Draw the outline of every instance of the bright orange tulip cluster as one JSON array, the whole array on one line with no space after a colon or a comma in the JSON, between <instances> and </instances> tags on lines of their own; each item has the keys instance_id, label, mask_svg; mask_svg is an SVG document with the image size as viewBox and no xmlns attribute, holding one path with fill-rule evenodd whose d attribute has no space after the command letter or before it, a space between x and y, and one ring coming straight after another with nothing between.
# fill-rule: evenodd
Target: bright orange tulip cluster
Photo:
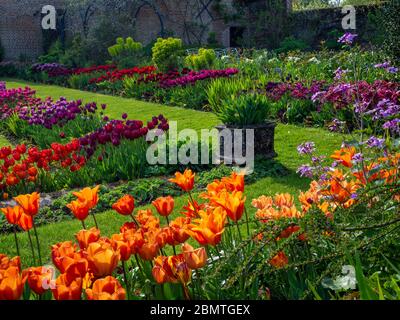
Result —
<instances>
[{"instance_id":1,"label":"bright orange tulip cluster","mask_svg":"<svg viewBox=\"0 0 400 320\"><path fill-rule=\"evenodd\" d=\"M33 192L35 193L25 195L21 195L14 198L18 205L14 207L2 208L1 210L5 216L8 222L12 225L20 227L23 231L28 231L32 229L34 223L33 219L39 212L40 198L40 194Z\"/></svg>"},{"instance_id":2,"label":"bright orange tulip cluster","mask_svg":"<svg viewBox=\"0 0 400 320\"><path fill-rule=\"evenodd\" d=\"M134 257L140 269L149 260L152 264L152 274L155 282L159 284L168 282L180 284L184 290L185 297L190 298L188 286L191 281L193 271L205 267L208 259L206 246L214 246L221 242L228 218L237 223L242 217L245 210L244 177L237 174L212 183L201 197L206 202L200 203L195 201L190 193L193 189L195 175L189 170L182 174L177 173L174 182L190 194L188 205L184 207L181 215L169 220L174 211L174 199L170 197L162 197L155 200L153 205L159 215L167 220L167 224L163 225L151 209L139 210L135 213L135 199L127 194L111 207L122 216L132 217L132 221L128 221L120 228L120 232L107 238L102 236L98 228L86 229L85 227L76 234L76 241L66 241L51 246L51 259L56 269L48 268L43 266L31 267L21 271L19 258L10 259L0 255L0 299L20 299L26 283L36 295L41 296L50 291L56 300L76 300L84 297L90 300L113 300L124 299L131 294L125 272L128 261ZM98 193L99 187L82 189L82 191L73 193L78 198L68 205L77 219L84 221L98 202ZM13 215L15 211L32 219L39 209L39 195L35 193L31 195L16 197L20 209L9 208L4 210L11 222L16 223L21 217ZM119 266L124 270L125 288L112 276ZM195 248L185 242L191 237L204 247ZM170 256L165 255L168 246L172 247L175 253ZM180 252L176 253L176 245L180 248Z\"/></svg>"},{"instance_id":3,"label":"bright orange tulip cluster","mask_svg":"<svg viewBox=\"0 0 400 320\"><path fill-rule=\"evenodd\" d=\"M253 207L257 208L256 218L264 222L286 218L301 218L304 214L298 210L294 204L294 198L289 194L277 194L274 198L270 197L262 196L252 201Z\"/></svg>"},{"instance_id":4,"label":"bright orange tulip cluster","mask_svg":"<svg viewBox=\"0 0 400 320\"><path fill-rule=\"evenodd\" d=\"M56 300L74 300L81 299L83 289L86 289L86 293L89 299L114 299L125 298L125 292L117 280L111 277L119 262L121 255L119 250L114 248L112 240L107 238L101 238L99 229L93 228L90 230L81 230L76 234L76 238L79 244L80 251L74 243L69 241L57 244L52 246L52 257L53 263L59 271L60 275L56 280L52 282L52 289L53 295ZM109 282L114 284L114 291L110 290L110 285L105 285L103 282ZM92 285L93 279L95 281Z\"/></svg>"},{"instance_id":5,"label":"bright orange tulip cluster","mask_svg":"<svg viewBox=\"0 0 400 320\"><path fill-rule=\"evenodd\" d=\"M71 211L76 218L81 221L85 221L87 218L91 210L97 205L98 201L98 191L100 186L96 186L95 188L86 188L78 192L73 192L73 194L77 199L68 204L67 206Z\"/></svg>"},{"instance_id":6,"label":"bright orange tulip cluster","mask_svg":"<svg viewBox=\"0 0 400 320\"><path fill-rule=\"evenodd\" d=\"M186 215L196 217L191 224L187 225L187 233L202 245L210 245L215 246L221 242L228 216L235 224L241 219L245 210L245 204L246 198L243 194L244 188L244 176L234 173L229 177L223 178L221 181L217 180L207 186L207 191L200 196L209 202L201 206L193 200L191 204L184 208L187 210Z\"/></svg>"},{"instance_id":7,"label":"bright orange tulip cluster","mask_svg":"<svg viewBox=\"0 0 400 320\"><path fill-rule=\"evenodd\" d=\"M20 258L18 257L11 259L4 255L0 254L0 300L19 300L22 294L23 290L23 281L22 276L20 272L21 268Z\"/></svg>"}]
</instances>

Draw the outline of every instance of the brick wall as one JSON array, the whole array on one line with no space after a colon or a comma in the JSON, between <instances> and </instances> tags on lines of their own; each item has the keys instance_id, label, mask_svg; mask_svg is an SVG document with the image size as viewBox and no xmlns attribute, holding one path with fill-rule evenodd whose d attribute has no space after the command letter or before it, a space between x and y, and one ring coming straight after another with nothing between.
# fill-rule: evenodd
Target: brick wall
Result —
<instances>
[{"instance_id":1,"label":"brick wall","mask_svg":"<svg viewBox=\"0 0 400 320\"><path fill-rule=\"evenodd\" d=\"M191 7L186 5L184 1L176 0L160 1L156 10L148 5L142 6L137 14L135 39L146 44L154 40L162 34L167 35L171 34L182 39L189 44L205 43L210 33L215 33L216 39L222 46L227 47L231 46L231 27L236 27L235 23L226 23L214 9L212 4L202 12L201 19L208 27L204 29L196 29L195 23L191 23L190 18ZM41 25L41 10L44 5L54 5L58 11L65 6L65 0L0 0L0 39L5 51L5 60L17 60L21 57L33 59L42 54L44 40ZM66 22L66 29L71 30L76 27L79 20L70 17ZM260 3L265 3L265 0L249 0L249 4ZM224 0L224 4L229 9L233 0ZM283 0L289 8L291 0ZM193 28L188 30L188 24Z\"/></svg>"},{"instance_id":2,"label":"brick wall","mask_svg":"<svg viewBox=\"0 0 400 320\"><path fill-rule=\"evenodd\" d=\"M5 50L5 60L17 60L22 57L33 59L42 53L42 46L41 10L44 5L52 5L59 7L63 4L64 0L0 0L0 37L2 45Z\"/></svg>"}]
</instances>

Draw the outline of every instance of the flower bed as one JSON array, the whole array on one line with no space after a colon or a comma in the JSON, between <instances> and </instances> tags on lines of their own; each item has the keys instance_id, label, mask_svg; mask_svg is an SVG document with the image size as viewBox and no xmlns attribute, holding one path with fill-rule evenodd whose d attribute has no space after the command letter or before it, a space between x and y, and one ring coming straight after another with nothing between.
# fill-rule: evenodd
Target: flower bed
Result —
<instances>
[{"instance_id":1,"label":"flower bed","mask_svg":"<svg viewBox=\"0 0 400 320\"><path fill-rule=\"evenodd\" d=\"M161 115L152 118L145 127L142 121L127 120L127 114L122 115L125 120L110 120L102 115L107 106L102 104L100 114L96 103L88 103L84 105L81 100L71 101L61 98L55 102L50 98L43 100L34 97L34 91L29 88L23 89L7 90L1 91L7 104L3 105L4 114L0 128L18 139L31 139L35 145L30 147L23 143L15 147L2 147L0 154L0 188L3 195L12 194L34 190L39 187L44 191L55 191L62 187L71 187L88 184L106 179L110 182L142 176L145 170L145 137L150 129L158 128L167 132L168 128L168 121ZM125 152L129 152L129 158L124 156Z\"/></svg>"}]
</instances>

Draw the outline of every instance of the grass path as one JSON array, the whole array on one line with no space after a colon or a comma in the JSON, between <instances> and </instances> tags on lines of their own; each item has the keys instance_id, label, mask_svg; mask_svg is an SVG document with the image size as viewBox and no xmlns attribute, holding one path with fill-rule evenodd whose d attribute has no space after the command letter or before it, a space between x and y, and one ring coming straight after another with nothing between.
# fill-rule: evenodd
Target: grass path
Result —
<instances>
[{"instance_id":1,"label":"grass path","mask_svg":"<svg viewBox=\"0 0 400 320\"><path fill-rule=\"evenodd\" d=\"M251 200L263 194L270 195L286 192L296 195L298 191L307 188L309 180L300 178L296 173L296 169L307 160L298 156L296 148L300 143L307 141L314 141L320 154L330 155L340 145L342 138L325 130L316 128L308 128L279 124L276 131L276 150L279 155L276 160L290 170L289 175L282 177L265 177L246 187L247 204L252 215L255 211L250 208ZM69 99L81 99L85 102L94 101L108 104L107 114L111 117L118 119L123 112L128 113L131 119L149 120L153 115L163 114L171 121L177 121L179 129L188 128L199 130L211 128L218 124L218 120L213 114L198 111L166 106L129 99L73 90L55 86L35 84L14 80L7 80L7 87L23 87L28 85L37 90L37 95L42 97L51 96L55 98L63 96ZM38 230L42 248L45 257L49 257L49 246L60 241L72 240L74 235L80 228L80 223L72 220L40 227ZM106 212L97 216L104 236L116 232L125 219L112 212ZM14 242L13 236L0 236L0 253L15 255ZM22 256L26 256L29 263L29 243L26 234L19 234L22 246ZM176 198L177 212L185 204L186 197ZM7 142L0 137L0 145Z\"/></svg>"}]
</instances>

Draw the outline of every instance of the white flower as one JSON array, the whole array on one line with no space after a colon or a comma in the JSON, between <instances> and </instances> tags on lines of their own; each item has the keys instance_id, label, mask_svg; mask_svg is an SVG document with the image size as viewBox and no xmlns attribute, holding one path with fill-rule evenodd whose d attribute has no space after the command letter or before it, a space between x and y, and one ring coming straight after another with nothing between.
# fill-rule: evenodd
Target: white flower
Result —
<instances>
[{"instance_id":1,"label":"white flower","mask_svg":"<svg viewBox=\"0 0 400 320\"><path fill-rule=\"evenodd\" d=\"M297 62L301 59L298 57L297 57L289 56L287 60L293 62Z\"/></svg>"},{"instance_id":2,"label":"white flower","mask_svg":"<svg viewBox=\"0 0 400 320\"><path fill-rule=\"evenodd\" d=\"M224 60L229 60L230 58L230 56L226 55L222 56L221 55L221 60L226 61Z\"/></svg>"},{"instance_id":3,"label":"white flower","mask_svg":"<svg viewBox=\"0 0 400 320\"><path fill-rule=\"evenodd\" d=\"M245 63L253 63L254 61L254 60L246 58L244 60Z\"/></svg>"},{"instance_id":4,"label":"white flower","mask_svg":"<svg viewBox=\"0 0 400 320\"><path fill-rule=\"evenodd\" d=\"M309 59L308 62L311 63L320 64L320 61L315 57L313 57Z\"/></svg>"},{"instance_id":5,"label":"white flower","mask_svg":"<svg viewBox=\"0 0 400 320\"><path fill-rule=\"evenodd\" d=\"M275 57L270 59L269 58L268 63L274 63L279 62L279 59Z\"/></svg>"}]
</instances>

